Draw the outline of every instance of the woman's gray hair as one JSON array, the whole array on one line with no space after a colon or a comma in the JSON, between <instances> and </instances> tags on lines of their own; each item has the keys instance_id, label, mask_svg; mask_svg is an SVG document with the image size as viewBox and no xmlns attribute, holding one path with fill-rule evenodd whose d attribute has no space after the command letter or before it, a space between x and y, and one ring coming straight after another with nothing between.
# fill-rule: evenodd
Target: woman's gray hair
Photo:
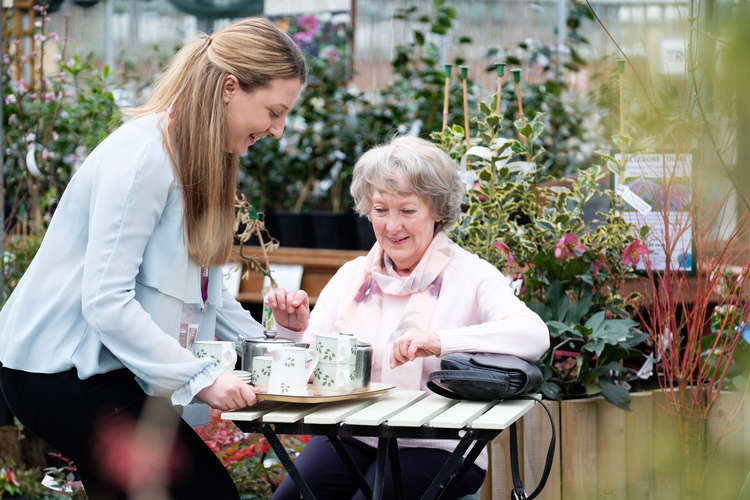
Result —
<instances>
[{"instance_id":1,"label":"woman's gray hair","mask_svg":"<svg viewBox=\"0 0 750 500\"><path fill-rule=\"evenodd\" d=\"M439 219L438 228L442 230L457 221L465 187L459 178L458 167L450 156L433 143L416 137L405 136L395 138L387 144L375 147L362 155L355 165L350 191L358 214L369 216L372 203L373 190L395 193L404 195L414 193L424 201L434 216ZM402 177L411 190L404 193L399 190L399 181Z\"/></svg>"}]
</instances>

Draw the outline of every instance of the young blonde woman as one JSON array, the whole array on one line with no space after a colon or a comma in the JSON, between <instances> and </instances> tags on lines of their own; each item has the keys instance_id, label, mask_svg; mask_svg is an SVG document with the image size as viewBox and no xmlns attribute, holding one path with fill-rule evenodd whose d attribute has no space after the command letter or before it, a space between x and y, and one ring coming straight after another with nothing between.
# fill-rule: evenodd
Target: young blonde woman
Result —
<instances>
[{"instance_id":1,"label":"young blonde woman","mask_svg":"<svg viewBox=\"0 0 750 500\"><path fill-rule=\"evenodd\" d=\"M146 407L186 405L196 398L217 409L230 410L254 404L256 396L249 386L227 371L193 355L186 325L199 325L195 340L235 340L239 334L257 337L262 329L222 286L221 266L227 261L232 244L233 205L239 156L264 136L281 137L287 112L293 107L307 76L303 56L292 40L267 20L254 18L235 23L221 31L185 46L174 58L144 106L131 111L131 119L94 149L66 188L39 251L0 314L0 387L13 413L28 427L76 463L89 498L123 498L160 467L162 484L169 498L238 498L233 482L220 463L186 423L180 419L171 449L149 451L148 442L122 449L128 421L136 421ZM152 460L151 452L164 455L164 465Z\"/></svg>"}]
</instances>

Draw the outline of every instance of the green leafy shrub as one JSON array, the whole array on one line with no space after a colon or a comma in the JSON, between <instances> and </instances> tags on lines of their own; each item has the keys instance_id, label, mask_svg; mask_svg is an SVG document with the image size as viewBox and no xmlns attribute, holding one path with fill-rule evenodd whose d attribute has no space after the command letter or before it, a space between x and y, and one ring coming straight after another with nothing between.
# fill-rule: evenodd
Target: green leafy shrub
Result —
<instances>
[{"instance_id":1,"label":"green leafy shrub","mask_svg":"<svg viewBox=\"0 0 750 500\"><path fill-rule=\"evenodd\" d=\"M464 180L468 187L463 214L450 236L464 248L486 259L507 275L513 277L518 296L545 321L550 331L551 347L539 363L545 376L542 392L552 399L600 394L619 407L629 406L628 380L635 378L635 370L622 365L621 361L642 356L636 348L646 337L629 317L624 298L611 285L613 275L621 280L630 274L632 261L627 258L629 246L636 244L633 228L622 219L614 205L614 192L601 184L607 171L596 165L580 170L570 179L555 182L538 163L544 151L534 146L544 133L544 116L539 114L527 124L520 120L515 123L516 133L528 141L528 148L520 140L503 137L502 119L482 102L470 153L466 155L463 128L458 126L432 135L457 161L465 163ZM590 204L598 201L602 206L592 214Z\"/></svg>"}]
</instances>

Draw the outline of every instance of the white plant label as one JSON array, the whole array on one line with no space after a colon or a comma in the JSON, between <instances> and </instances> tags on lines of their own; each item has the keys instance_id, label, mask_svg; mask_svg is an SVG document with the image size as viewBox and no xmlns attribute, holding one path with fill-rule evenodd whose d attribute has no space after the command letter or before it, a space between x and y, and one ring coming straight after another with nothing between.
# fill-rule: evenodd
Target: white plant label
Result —
<instances>
[{"instance_id":1,"label":"white plant label","mask_svg":"<svg viewBox=\"0 0 750 500\"><path fill-rule=\"evenodd\" d=\"M622 184L618 186L617 193L627 204L643 215L646 215L651 212L652 208L649 204L636 194L626 185Z\"/></svg>"}]
</instances>

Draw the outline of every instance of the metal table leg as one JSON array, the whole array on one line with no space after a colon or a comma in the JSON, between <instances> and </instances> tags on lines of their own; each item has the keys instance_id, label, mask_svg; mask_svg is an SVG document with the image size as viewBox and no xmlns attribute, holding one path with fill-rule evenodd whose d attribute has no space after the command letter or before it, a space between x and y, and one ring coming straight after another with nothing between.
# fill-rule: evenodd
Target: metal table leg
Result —
<instances>
[{"instance_id":1,"label":"metal table leg","mask_svg":"<svg viewBox=\"0 0 750 500\"><path fill-rule=\"evenodd\" d=\"M380 437L378 440L378 446L376 458L376 466L373 487L373 500L379 500L383 499L384 481L385 463L391 439Z\"/></svg>"},{"instance_id":2,"label":"metal table leg","mask_svg":"<svg viewBox=\"0 0 750 500\"><path fill-rule=\"evenodd\" d=\"M285 449L276 435L274 429L268 424L261 425L261 430L284 467L292 479L305 500L315 500L315 496L309 486L302 477Z\"/></svg>"},{"instance_id":3,"label":"metal table leg","mask_svg":"<svg viewBox=\"0 0 750 500\"><path fill-rule=\"evenodd\" d=\"M401 500L404 498L403 493L403 484L400 465L400 451L399 451L397 439L393 438L389 447L389 455L391 466L394 489L394 492L396 500Z\"/></svg>"},{"instance_id":4,"label":"metal table leg","mask_svg":"<svg viewBox=\"0 0 750 500\"><path fill-rule=\"evenodd\" d=\"M467 433L461 440L453 452L435 477L426 491L421 498L424 500L429 500L438 499L444 492L453 475L462 463L464 454L474 439L471 433Z\"/></svg>"},{"instance_id":5,"label":"metal table leg","mask_svg":"<svg viewBox=\"0 0 750 500\"><path fill-rule=\"evenodd\" d=\"M344 446L339 436L333 435L328 435L327 437L335 449L339 456L348 468L355 476L359 484L359 488L363 493L366 498L371 499L373 495L372 491L364 476L353 460Z\"/></svg>"},{"instance_id":6,"label":"metal table leg","mask_svg":"<svg viewBox=\"0 0 750 500\"><path fill-rule=\"evenodd\" d=\"M466 456L463 461L463 463L457 473L452 477L454 478L459 477L467 471L474 463L484 447L485 447L490 440L477 440L474 444L472 448ZM446 487L451 483L449 482Z\"/></svg>"}]
</instances>

